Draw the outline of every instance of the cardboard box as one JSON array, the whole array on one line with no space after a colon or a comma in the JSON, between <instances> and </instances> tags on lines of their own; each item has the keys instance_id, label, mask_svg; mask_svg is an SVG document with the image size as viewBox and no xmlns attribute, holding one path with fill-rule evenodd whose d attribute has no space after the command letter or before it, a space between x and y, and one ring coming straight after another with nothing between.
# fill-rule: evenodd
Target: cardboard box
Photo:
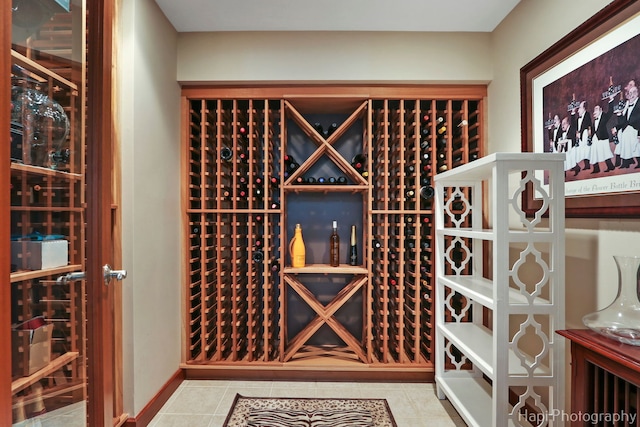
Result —
<instances>
[{"instance_id":1,"label":"cardboard box","mask_svg":"<svg viewBox=\"0 0 640 427\"><path fill-rule=\"evenodd\" d=\"M53 328L53 324L45 324L43 318L37 318L31 321L42 320L36 324L42 324L38 327L27 325L26 330L23 325L16 326L12 331L12 377L21 377L31 375L49 364L51 360L51 341Z\"/></svg>"},{"instance_id":2,"label":"cardboard box","mask_svg":"<svg viewBox=\"0 0 640 427\"><path fill-rule=\"evenodd\" d=\"M60 267L68 265L68 249L69 243L65 240L45 240L35 241L24 240L20 241L11 241L11 248L12 264L15 264L18 270L39 270Z\"/></svg>"}]
</instances>

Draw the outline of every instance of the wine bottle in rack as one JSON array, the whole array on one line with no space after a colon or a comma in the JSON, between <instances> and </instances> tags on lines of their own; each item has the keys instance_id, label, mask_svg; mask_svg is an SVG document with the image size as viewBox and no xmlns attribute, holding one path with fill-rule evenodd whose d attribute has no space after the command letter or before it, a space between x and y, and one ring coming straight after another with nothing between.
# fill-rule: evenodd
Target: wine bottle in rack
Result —
<instances>
[{"instance_id":1,"label":"wine bottle in rack","mask_svg":"<svg viewBox=\"0 0 640 427\"><path fill-rule=\"evenodd\" d=\"M280 184L280 180L278 176L271 176L270 180L269 180L271 188L275 189L279 188Z\"/></svg>"},{"instance_id":2,"label":"wine bottle in rack","mask_svg":"<svg viewBox=\"0 0 640 427\"><path fill-rule=\"evenodd\" d=\"M429 185L425 185L420 188L420 195L422 199L428 200L432 199L435 193L434 189L433 187Z\"/></svg>"},{"instance_id":3,"label":"wine bottle in rack","mask_svg":"<svg viewBox=\"0 0 640 427\"><path fill-rule=\"evenodd\" d=\"M274 257L274 258L271 259L270 266L270 270L272 274L276 274L279 272L280 268L280 261L279 259Z\"/></svg>"},{"instance_id":4,"label":"wine bottle in rack","mask_svg":"<svg viewBox=\"0 0 640 427\"><path fill-rule=\"evenodd\" d=\"M255 263L262 263L264 259L264 252L259 248L255 248L252 254L252 261Z\"/></svg>"},{"instance_id":5,"label":"wine bottle in rack","mask_svg":"<svg viewBox=\"0 0 640 427\"><path fill-rule=\"evenodd\" d=\"M365 155L361 154L356 154L352 159L351 164L354 169L359 173L364 176L363 174L366 170L366 159Z\"/></svg>"},{"instance_id":6,"label":"wine bottle in rack","mask_svg":"<svg viewBox=\"0 0 640 427\"><path fill-rule=\"evenodd\" d=\"M225 161L227 161L231 160L233 156L233 152L229 147L225 146L223 146L222 148L221 146L220 157L221 159Z\"/></svg>"},{"instance_id":7,"label":"wine bottle in rack","mask_svg":"<svg viewBox=\"0 0 640 427\"><path fill-rule=\"evenodd\" d=\"M332 232L329 239L330 251L330 265L334 267L338 267L340 263L340 241L337 229L337 221L333 221L332 226Z\"/></svg>"},{"instance_id":8,"label":"wine bottle in rack","mask_svg":"<svg viewBox=\"0 0 640 427\"><path fill-rule=\"evenodd\" d=\"M324 136L325 133L323 127L321 123L317 122L315 122L313 127L319 135Z\"/></svg>"},{"instance_id":9,"label":"wine bottle in rack","mask_svg":"<svg viewBox=\"0 0 640 427\"><path fill-rule=\"evenodd\" d=\"M347 178L344 176L339 176L337 179L337 183L342 185L347 184Z\"/></svg>"},{"instance_id":10,"label":"wine bottle in rack","mask_svg":"<svg viewBox=\"0 0 640 427\"><path fill-rule=\"evenodd\" d=\"M331 185L337 184L337 178L335 177L330 177L327 179L327 183L329 184L333 184Z\"/></svg>"},{"instance_id":11,"label":"wine bottle in rack","mask_svg":"<svg viewBox=\"0 0 640 427\"><path fill-rule=\"evenodd\" d=\"M330 124L327 131L328 136L331 136L335 131L338 127L337 123L334 122Z\"/></svg>"},{"instance_id":12,"label":"wine bottle in rack","mask_svg":"<svg viewBox=\"0 0 640 427\"><path fill-rule=\"evenodd\" d=\"M311 185L316 184L317 182L316 178L311 176L306 178L305 183Z\"/></svg>"},{"instance_id":13,"label":"wine bottle in rack","mask_svg":"<svg viewBox=\"0 0 640 427\"><path fill-rule=\"evenodd\" d=\"M285 170L290 174L297 170L299 166L300 166L292 156L288 154L284 156L285 168Z\"/></svg>"},{"instance_id":14,"label":"wine bottle in rack","mask_svg":"<svg viewBox=\"0 0 640 427\"><path fill-rule=\"evenodd\" d=\"M357 242L356 229L356 225L352 225L351 228L350 246L349 257L349 264L353 266L359 265L358 264L358 255Z\"/></svg>"},{"instance_id":15,"label":"wine bottle in rack","mask_svg":"<svg viewBox=\"0 0 640 427\"><path fill-rule=\"evenodd\" d=\"M320 184L326 184L327 181L325 177L320 177L318 178L317 179L317 183Z\"/></svg>"}]
</instances>

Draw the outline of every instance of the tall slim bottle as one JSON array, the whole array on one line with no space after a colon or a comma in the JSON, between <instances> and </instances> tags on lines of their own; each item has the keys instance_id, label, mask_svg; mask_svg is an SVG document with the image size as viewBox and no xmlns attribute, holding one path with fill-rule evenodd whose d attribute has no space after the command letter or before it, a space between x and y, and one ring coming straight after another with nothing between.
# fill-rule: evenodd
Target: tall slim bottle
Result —
<instances>
[{"instance_id":1,"label":"tall slim bottle","mask_svg":"<svg viewBox=\"0 0 640 427\"><path fill-rule=\"evenodd\" d=\"M292 266L294 268L301 268L305 266L306 257L306 253L304 241L303 241L301 225L300 224L296 224L294 233L294 237L290 240L289 249Z\"/></svg>"},{"instance_id":2,"label":"tall slim bottle","mask_svg":"<svg viewBox=\"0 0 640 427\"><path fill-rule=\"evenodd\" d=\"M357 244L356 230L356 226L352 224L351 231L350 248L349 257L349 261L350 265L354 266L358 265Z\"/></svg>"},{"instance_id":3,"label":"tall slim bottle","mask_svg":"<svg viewBox=\"0 0 640 427\"><path fill-rule=\"evenodd\" d=\"M330 237L330 265L334 267L339 266L339 245L340 247L339 237L337 231L337 221L333 221L333 229L332 233Z\"/></svg>"}]
</instances>

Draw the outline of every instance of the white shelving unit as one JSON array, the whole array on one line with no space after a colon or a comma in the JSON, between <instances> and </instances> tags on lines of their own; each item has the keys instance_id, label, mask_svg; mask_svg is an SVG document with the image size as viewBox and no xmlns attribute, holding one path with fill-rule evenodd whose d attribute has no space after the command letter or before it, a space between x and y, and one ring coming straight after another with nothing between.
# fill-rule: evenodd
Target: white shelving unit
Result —
<instances>
[{"instance_id":1,"label":"white shelving unit","mask_svg":"<svg viewBox=\"0 0 640 427\"><path fill-rule=\"evenodd\" d=\"M559 426L563 422L558 415L564 406L564 342L554 331L564 328L564 154L520 153L496 153L435 176L436 262L436 381L438 397L449 399L468 425L487 427L516 426ZM525 187L539 200L540 209L532 216L527 216L520 205Z\"/></svg>"}]
</instances>

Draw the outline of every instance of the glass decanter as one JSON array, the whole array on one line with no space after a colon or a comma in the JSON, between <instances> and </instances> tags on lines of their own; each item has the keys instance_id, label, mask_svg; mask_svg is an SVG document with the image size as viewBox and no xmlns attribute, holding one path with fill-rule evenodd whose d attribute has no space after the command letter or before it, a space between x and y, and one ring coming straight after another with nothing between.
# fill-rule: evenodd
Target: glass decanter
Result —
<instances>
[{"instance_id":1,"label":"glass decanter","mask_svg":"<svg viewBox=\"0 0 640 427\"><path fill-rule=\"evenodd\" d=\"M640 261L640 256L614 256L618 271L618 292L614 301L604 309L594 312L583 317L583 323L589 328L607 337L626 344L640 346L640 281L639 277Z\"/></svg>"}]
</instances>

